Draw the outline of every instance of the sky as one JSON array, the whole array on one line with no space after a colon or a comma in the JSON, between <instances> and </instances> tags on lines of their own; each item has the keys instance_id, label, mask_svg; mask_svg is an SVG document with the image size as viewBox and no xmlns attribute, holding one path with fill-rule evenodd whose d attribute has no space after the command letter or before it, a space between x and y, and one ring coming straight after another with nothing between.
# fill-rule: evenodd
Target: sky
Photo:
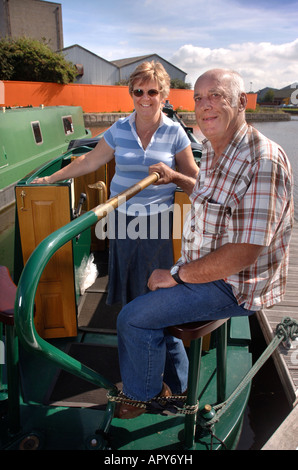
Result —
<instances>
[{"instance_id":1,"label":"sky","mask_svg":"<svg viewBox=\"0 0 298 470\"><path fill-rule=\"evenodd\" d=\"M151 54L157 54L187 73L186 82L191 83L192 87L200 74L211 68L227 68L237 70L244 78L246 90L256 92L264 87L282 88L298 81L298 0L179 0L59 0L62 8L64 47L78 44L108 61Z\"/></svg>"}]
</instances>

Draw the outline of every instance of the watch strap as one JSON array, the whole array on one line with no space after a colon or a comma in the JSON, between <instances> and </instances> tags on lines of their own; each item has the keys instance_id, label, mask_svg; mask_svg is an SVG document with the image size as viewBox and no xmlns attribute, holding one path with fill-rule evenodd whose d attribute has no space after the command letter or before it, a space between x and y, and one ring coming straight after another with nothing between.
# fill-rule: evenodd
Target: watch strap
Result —
<instances>
[{"instance_id":1,"label":"watch strap","mask_svg":"<svg viewBox=\"0 0 298 470\"><path fill-rule=\"evenodd\" d=\"M184 284L184 282L180 277L178 272L173 274L172 275L173 279L178 283L180 284Z\"/></svg>"}]
</instances>

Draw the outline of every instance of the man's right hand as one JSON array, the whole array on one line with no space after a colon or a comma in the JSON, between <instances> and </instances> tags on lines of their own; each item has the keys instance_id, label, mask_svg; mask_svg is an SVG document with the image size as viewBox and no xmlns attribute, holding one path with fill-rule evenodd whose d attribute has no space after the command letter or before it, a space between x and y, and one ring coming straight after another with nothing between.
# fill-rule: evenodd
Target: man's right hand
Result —
<instances>
[{"instance_id":1,"label":"man's right hand","mask_svg":"<svg viewBox=\"0 0 298 470\"><path fill-rule=\"evenodd\" d=\"M152 291L154 291L161 288L168 288L177 285L176 281L175 281L171 275L169 270L165 269L157 269L152 272L147 284L149 289Z\"/></svg>"}]
</instances>

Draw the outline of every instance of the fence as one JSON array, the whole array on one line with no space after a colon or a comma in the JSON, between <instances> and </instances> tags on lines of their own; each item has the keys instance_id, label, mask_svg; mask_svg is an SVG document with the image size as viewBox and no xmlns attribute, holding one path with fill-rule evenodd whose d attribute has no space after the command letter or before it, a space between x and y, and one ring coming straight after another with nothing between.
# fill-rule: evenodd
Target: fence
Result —
<instances>
[{"instance_id":1,"label":"fence","mask_svg":"<svg viewBox=\"0 0 298 470\"><path fill-rule=\"evenodd\" d=\"M84 113L110 112L131 112L133 109L133 101L128 92L128 86L122 86L86 85L72 84L64 85L51 83L37 82L7 81L0 81L0 106L12 107L17 106L38 106L42 104L46 106L66 105L81 106ZM190 111L194 111L193 90L171 89L169 97L170 102L175 109ZM248 94L249 102L247 108L255 109L257 96L256 94Z\"/></svg>"}]
</instances>

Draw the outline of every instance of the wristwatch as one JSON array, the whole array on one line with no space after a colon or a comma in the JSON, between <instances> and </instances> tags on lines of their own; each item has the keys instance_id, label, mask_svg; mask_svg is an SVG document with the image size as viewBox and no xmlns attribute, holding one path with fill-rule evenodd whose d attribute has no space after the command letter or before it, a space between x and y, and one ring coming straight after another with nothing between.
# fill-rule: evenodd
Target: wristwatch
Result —
<instances>
[{"instance_id":1,"label":"wristwatch","mask_svg":"<svg viewBox=\"0 0 298 470\"><path fill-rule=\"evenodd\" d=\"M180 284L184 284L184 281L180 278L179 273L180 266L176 265L175 265L171 267L170 273L171 275L176 282Z\"/></svg>"}]
</instances>

